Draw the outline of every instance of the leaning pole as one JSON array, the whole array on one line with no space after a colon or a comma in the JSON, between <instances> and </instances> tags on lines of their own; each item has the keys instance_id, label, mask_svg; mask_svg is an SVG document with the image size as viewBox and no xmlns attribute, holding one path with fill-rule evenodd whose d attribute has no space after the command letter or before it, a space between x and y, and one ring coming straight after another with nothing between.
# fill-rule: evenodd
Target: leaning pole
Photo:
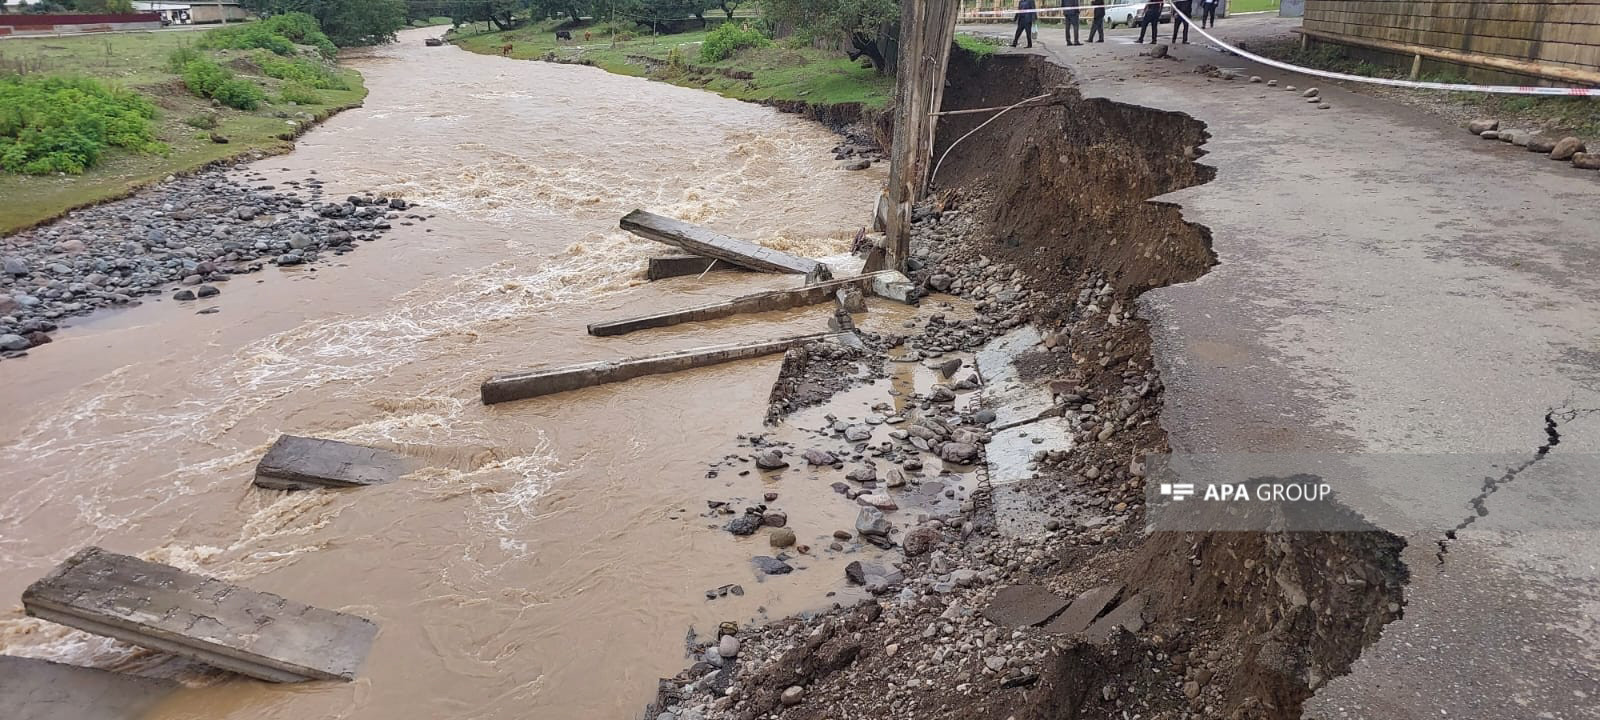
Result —
<instances>
[{"instance_id":1,"label":"leaning pole","mask_svg":"<svg viewBox=\"0 0 1600 720\"><path fill-rule=\"evenodd\" d=\"M886 260L889 268L903 272L910 253L910 233L913 206L924 195L934 146L936 119L943 95L947 67L961 0L901 0L901 28L898 52L893 141L888 199Z\"/></svg>"}]
</instances>

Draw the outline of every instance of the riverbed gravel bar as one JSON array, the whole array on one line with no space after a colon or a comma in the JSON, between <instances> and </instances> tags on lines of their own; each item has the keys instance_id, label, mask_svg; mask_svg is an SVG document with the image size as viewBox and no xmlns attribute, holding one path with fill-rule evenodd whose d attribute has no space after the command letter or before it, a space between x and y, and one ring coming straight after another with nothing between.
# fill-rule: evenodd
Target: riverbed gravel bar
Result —
<instances>
[{"instance_id":1,"label":"riverbed gravel bar","mask_svg":"<svg viewBox=\"0 0 1600 720\"><path fill-rule=\"evenodd\" d=\"M14 358L50 341L50 334L70 319L103 309L140 304L142 297L166 293L183 305L207 313L215 310L195 302L221 295L220 285L235 276L260 271L266 266L295 267L353 251L362 243L377 241L396 224L426 221L404 198L363 194L327 199L323 180L312 174L273 186L256 171L218 167L185 177L174 177L122 200L75 211L59 221L0 239L0 358Z\"/></svg>"}]
</instances>

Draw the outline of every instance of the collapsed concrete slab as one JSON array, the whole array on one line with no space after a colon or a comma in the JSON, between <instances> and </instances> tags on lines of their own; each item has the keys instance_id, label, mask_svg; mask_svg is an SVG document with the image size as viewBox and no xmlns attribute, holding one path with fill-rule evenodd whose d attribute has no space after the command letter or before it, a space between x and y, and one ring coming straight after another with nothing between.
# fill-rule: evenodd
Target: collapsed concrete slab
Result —
<instances>
[{"instance_id":1,"label":"collapsed concrete slab","mask_svg":"<svg viewBox=\"0 0 1600 720\"><path fill-rule=\"evenodd\" d=\"M414 468L413 462L407 457L387 451L329 440L288 435L282 435L257 465L254 484L269 489L295 490L357 487L394 481Z\"/></svg>"},{"instance_id":2,"label":"collapsed concrete slab","mask_svg":"<svg viewBox=\"0 0 1600 720\"><path fill-rule=\"evenodd\" d=\"M620 228L638 236L677 247L697 255L722 260L738 266L762 272L799 274L803 275L820 273L821 279L828 279L827 266L817 261L792 255L726 236L696 225L641 210L635 210L620 220Z\"/></svg>"},{"instance_id":3,"label":"collapsed concrete slab","mask_svg":"<svg viewBox=\"0 0 1600 720\"><path fill-rule=\"evenodd\" d=\"M26 614L150 649L166 652L267 681L353 680L377 633L377 625L364 618L314 607L174 568L91 547L81 550L24 591L22 598Z\"/></svg>"},{"instance_id":4,"label":"collapsed concrete slab","mask_svg":"<svg viewBox=\"0 0 1600 720\"><path fill-rule=\"evenodd\" d=\"M36 659L0 655L0 705L9 720L138 720L180 685L174 681L137 677L96 669L84 668Z\"/></svg>"},{"instance_id":5,"label":"collapsed concrete slab","mask_svg":"<svg viewBox=\"0 0 1600 720\"><path fill-rule=\"evenodd\" d=\"M781 310L824 303L834 299L836 292L847 289L863 290L869 288L880 280L876 275L861 275L798 288L759 292L724 301L626 319L590 324L587 329L591 336L616 336L645 329L662 327L690 322L701 322L741 314Z\"/></svg>"},{"instance_id":6,"label":"collapsed concrete slab","mask_svg":"<svg viewBox=\"0 0 1600 720\"><path fill-rule=\"evenodd\" d=\"M481 401L486 405L530 398L651 375L675 372L783 352L792 347L818 341L844 340L840 333L822 333L790 337L767 341L706 347L622 360L597 362L552 369L497 375L481 385Z\"/></svg>"},{"instance_id":7,"label":"collapsed concrete slab","mask_svg":"<svg viewBox=\"0 0 1600 720\"><path fill-rule=\"evenodd\" d=\"M1085 632L1116 599L1122 592L1123 588L1119 583L1097 587L1078 595L1067 609L1043 628L1047 632L1072 635Z\"/></svg>"},{"instance_id":8,"label":"collapsed concrete slab","mask_svg":"<svg viewBox=\"0 0 1600 720\"><path fill-rule=\"evenodd\" d=\"M982 611L983 616L992 622L1005 627L1022 627L1038 625L1047 622L1068 606L1070 601L1041 586L1033 585L1015 585L1001 588Z\"/></svg>"},{"instance_id":9,"label":"collapsed concrete slab","mask_svg":"<svg viewBox=\"0 0 1600 720\"><path fill-rule=\"evenodd\" d=\"M700 275L709 271L747 271L748 269L712 258L693 255L676 255L670 256L649 258L647 268L647 280L654 281L675 277Z\"/></svg>"}]
</instances>

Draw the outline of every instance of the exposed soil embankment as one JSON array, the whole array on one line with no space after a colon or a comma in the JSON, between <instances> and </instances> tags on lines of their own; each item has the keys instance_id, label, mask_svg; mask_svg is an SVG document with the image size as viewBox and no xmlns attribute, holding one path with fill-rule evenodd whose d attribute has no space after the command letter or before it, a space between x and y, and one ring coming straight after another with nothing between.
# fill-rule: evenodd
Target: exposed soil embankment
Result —
<instances>
[{"instance_id":1,"label":"exposed soil embankment","mask_svg":"<svg viewBox=\"0 0 1600 720\"><path fill-rule=\"evenodd\" d=\"M982 314L1023 312L1039 335L1008 351L1020 383L985 375L981 410L966 416L980 427L991 483L958 517L922 521L904 535L903 583L873 600L741 632L737 662L693 668L663 685L657 708L676 718L1088 718L1175 717L1295 718L1311 692L1347 667L1399 612L1405 572L1398 559L1404 541L1383 531L1335 533L1146 531L1146 457L1170 447L1160 420L1163 391L1136 298L1147 289L1196 280L1216 263L1207 229L1182 220L1180 208L1148 199L1211 180L1215 171L1197 162L1207 135L1203 124L1186 115L1079 97L1065 71L1036 57L996 57L982 62L956 57L944 109L999 108L1056 89L1051 105L1011 111L955 146L936 180L935 197L914 214L912 277L932 292L962 295ZM992 116L948 115L937 138L939 154ZM1009 394L1018 386L1048 387L1049 406L1017 416Z\"/></svg>"}]
</instances>

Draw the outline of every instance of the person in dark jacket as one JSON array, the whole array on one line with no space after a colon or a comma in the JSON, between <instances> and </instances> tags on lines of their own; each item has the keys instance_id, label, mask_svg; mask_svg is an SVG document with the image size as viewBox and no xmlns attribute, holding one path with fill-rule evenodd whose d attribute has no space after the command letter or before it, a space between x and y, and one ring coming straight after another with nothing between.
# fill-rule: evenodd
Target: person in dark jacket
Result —
<instances>
[{"instance_id":1,"label":"person in dark jacket","mask_svg":"<svg viewBox=\"0 0 1600 720\"><path fill-rule=\"evenodd\" d=\"M1220 0L1200 0L1202 12L1201 25L1202 28L1215 26L1216 14Z\"/></svg>"},{"instance_id":2,"label":"person in dark jacket","mask_svg":"<svg viewBox=\"0 0 1600 720\"><path fill-rule=\"evenodd\" d=\"M1151 38L1150 43L1154 44L1159 41L1160 27L1160 18L1162 6L1162 0L1152 0L1145 5L1142 16L1140 28L1140 35L1135 44L1143 43L1146 31L1149 30Z\"/></svg>"},{"instance_id":3,"label":"person in dark jacket","mask_svg":"<svg viewBox=\"0 0 1600 720\"><path fill-rule=\"evenodd\" d=\"M1026 35L1027 39L1027 47L1032 48L1032 30L1036 17L1036 10L1035 0L1020 0L1018 4L1018 11L1015 16L1017 27L1011 47L1017 47L1019 39Z\"/></svg>"},{"instance_id":4,"label":"person in dark jacket","mask_svg":"<svg viewBox=\"0 0 1600 720\"><path fill-rule=\"evenodd\" d=\"M1079 38L1081 16L1078 8L1080 0L1062 0L1062 7L1066 9L1064 13L1066 40L1068 45L1081 45Z\"/></svg>"},{"instance_id":5,"label":"person in dark jacket","mask_svg":"<svg viewBox=\"0 0 1600 720\"><path fill-rule=\"evenodd\" d=\"M1104 32L1105 10L1105 0L1093 0L1092 4L1094 6L1091 25L1088 42L1097 42L1096 37L1099 37L1098 42L1105 43ZM1066 0L1070 2L1074 0Z\"/></svg>"},{"instance_id":6,"label":"person in dark jacket","mask_svg":"<svg viewBox=\"0 0 1600 720\"><path fill-rule=\"evenodd\" d=\"M1189 44L1188 34L1189 24L1188 20L1192 12L1192 0L1174 0L1173 4L1175 9L1173 16L1173 30L1171 42L1176 43L1179 35L1180 25L1182 30L1182 43Z\"/></svg>"}]
</instances>

